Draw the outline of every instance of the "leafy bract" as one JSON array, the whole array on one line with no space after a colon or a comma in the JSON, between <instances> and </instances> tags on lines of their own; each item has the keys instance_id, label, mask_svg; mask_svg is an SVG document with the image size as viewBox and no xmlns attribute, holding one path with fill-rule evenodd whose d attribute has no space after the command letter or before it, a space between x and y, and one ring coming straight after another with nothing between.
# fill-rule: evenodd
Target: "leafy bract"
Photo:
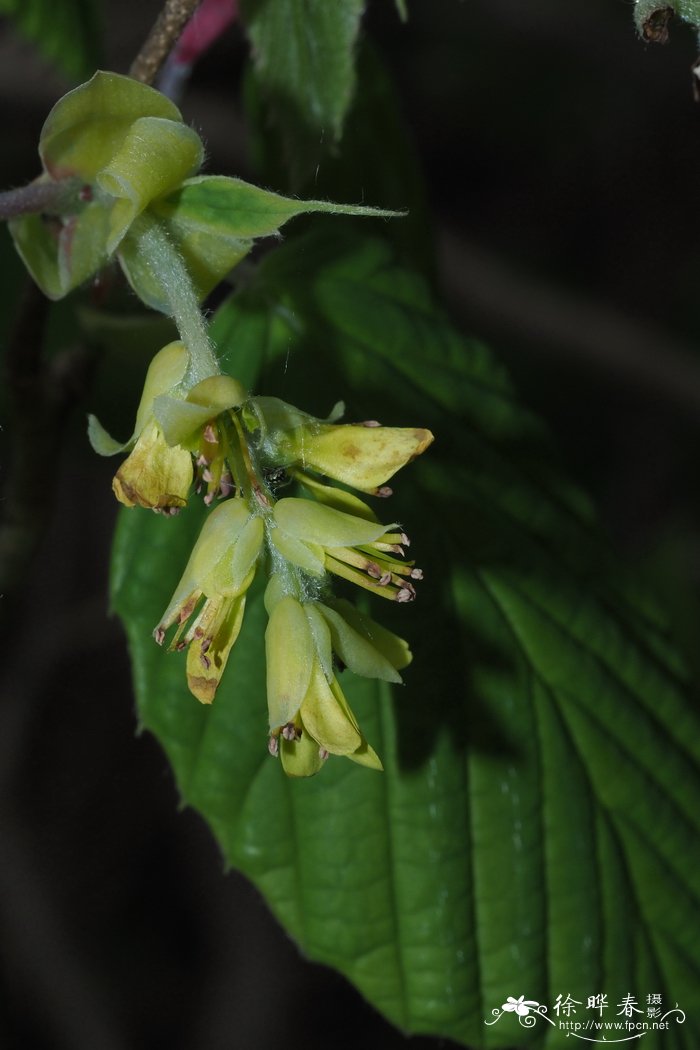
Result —
<instances>
[{"instance_id":1,"label":"leafy bract","mask_svg":"<svg viewBox=\"0 0 700 1050\"><path fill-rule=\"evenodd\" d=\"M37 181L63 187L68 196L45 214L19 215L8 224L19 253L37 283L49 298L60 299L93 275L116 255L135 293L152 308L169 314L173 308L171 247L176 247L191 276L197 297L201 299L250 251L256 237L276 234L287 220L308 212L384 217L398 214L361 206L289 199L225 176L196 176L205 154L199 136L183 122L177 106L151 87L119 74L98 71L91 79L63 96L54 106L42 128L39 147L44 172Z\"/></svg>"},{"instance_id":2,"label":"leafy bract","mask_svg":"<svg viewBox=\"0 0 700 1050\"><path fill-rule=\"evenodd\" d=\"M586 500L564 480L543 428L519 403L504 373L483 346L463 340L436 309L422 281L396 265L384 244L336 236L300 239L268 256L251 286L221 307L213 326L226 368L251 386L304 405L319 415L342 395L352 416L396 424L415 418L436 432L435 446L402 474L390 515L404 522L426 575L415 606L393 609L392 627L408 639L415 654L402 686L341 676L349 701L385 764L383 775L330 760L322 778L291 783L266 751L264 616L260 594L252 593L244 627L213 707L205 710L187 695L180 655L165 655L150 638L196 535L203 514L196 504L167 522L137 511L122 512L113 557L113 600L129 631L140 719L163 742L183 798L207 818L228 860L252 879L307 956L338 968L387 1016L406 1031L436 1033L472 1047L569 1046L567 1032L541 1019L527 1028L513 1011L488 1024L510 995L552 1005L570 993L585 1018L586 997L605 992L614 1020L623 996L656 993L685 1011L685 1023L644 1035L644 1045L655 1050L697 1046L700 1013L697 936L700 895L700 720L661 616L607 554Z\"/></svg>"},{"instance_id":3,"label":"leafy bract","mask_svg":"<svg viewBox=\"0 0 700 1050\"><path fill-rule=\"evenodd\" d=\"M0 0L0 15L10 15L21 34L34 43L42 53L72 79L78 80L93 70L98 63L99 46L95 5L94 0Z\"/></svg>"}]
</instances>

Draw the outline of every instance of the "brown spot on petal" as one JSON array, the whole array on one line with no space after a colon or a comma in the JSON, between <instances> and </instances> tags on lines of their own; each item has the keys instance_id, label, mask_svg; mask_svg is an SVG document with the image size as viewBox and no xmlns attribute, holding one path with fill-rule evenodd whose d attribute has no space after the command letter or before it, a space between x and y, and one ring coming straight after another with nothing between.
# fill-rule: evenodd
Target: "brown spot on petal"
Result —
<instances>
[{"instance_id":1,"label":"brown spot on petal","mask_svg":"<svg viewBox=\"0 0 700 1050\"><path fill-rule=\"evenodd\" d=\"M192 675L187 675L189 689L198 700L205 704L211 704L214 699L218 683L218 679Z\"/></svg>"}]
</instances>

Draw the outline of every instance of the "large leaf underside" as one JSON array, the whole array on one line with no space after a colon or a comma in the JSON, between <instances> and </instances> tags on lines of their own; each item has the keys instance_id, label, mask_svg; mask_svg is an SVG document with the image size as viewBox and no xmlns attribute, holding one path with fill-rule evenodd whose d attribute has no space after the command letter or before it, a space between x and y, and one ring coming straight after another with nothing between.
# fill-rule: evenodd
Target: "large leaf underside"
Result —
<instances>
[{"instance_id":1,"label":"large leaf underside","mask_svg":"<svg viewBox=\"0 0 700 1050\"><path fill-rule=\"evenodd\" d=\"M335 235L303 238L269 256L253 285L221 308L213 326L227 368L256 391L279 395L321 416L342 396L350 418L432 427L438 439L426 458L401 472L388 515L403 521L427 576L415 606L372 610L411 641L415 656L402 688L343 677L343 686L386 770L380 775L334 758L313 781L290 781L267 753L262 601L253 591L242 632L214 706L205 710L186 692L182 657L158 650L149 636L170 596L203 517L199 505L168 521L138 510L123 511L114 550L113 599L130 636L140 721L158 736L172 763L183 799L205 815L228 861L252 879L306 955L338 968L387 1016L406 1031L440 1034L474 1047L570 1046L566 1032L542 1020L528 1029L511 1013L486 1026L509 995L548 1004L570 993L585 1021L587 996L608 994L607 1020L620 1020L617 1003L631 993L644 1010L648 993L662 993L665 1010L678 1003L688 1016L684 1024L644 1035L644 1047L668 1049L697 1046L700 1011L697 934L700 903L698 746L700 721L658 613L620 574L602 545L587 504L561 477L542 427L522 408L491 354L453 332L415 276L397 268L382 244L340 239Z\"/></svg>"}]
</instances>

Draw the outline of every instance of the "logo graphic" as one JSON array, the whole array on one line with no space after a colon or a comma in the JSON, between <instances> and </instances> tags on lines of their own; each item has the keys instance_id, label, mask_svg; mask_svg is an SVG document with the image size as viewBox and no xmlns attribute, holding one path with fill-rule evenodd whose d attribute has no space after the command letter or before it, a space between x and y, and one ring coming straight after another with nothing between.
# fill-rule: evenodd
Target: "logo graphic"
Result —
<instances>
[{"instance_id":1,"label":"logo graphic","mask_svg":"<svg viewBox=\"0 0 700 1050\"><path fill-rule=\"evenodd\" d=\"M672 1022L683 1024L686 1019L685 1012L676 1005L662 1013L662 997L660 993L651 993L646 996L646 1011L639 1005L636 996L629 993L622 997L615 1008L609 1003L607 994L597 993L587 997L586 1006L581 1013L592 1013L596 1016L576 1017L578 1007L582 1007L584 1000L577 1000L567 992L566 996L558 995L553 1008L556 1017L550 1016L547 1005L521 995L517 998L509 995L501 1007L492 1009L492 1020L484 1020L485 1025L495 1025L505 1014L515 1015L523 1028L533 1028L541 1019L553 1027L566 1031L566 1035L591 1043L623 1043L641 1039L651 1031L669 1031ZM603 1012L610 1009L617 1009L613 1019L603 1019Z\"/></svg>"}]
</instances>

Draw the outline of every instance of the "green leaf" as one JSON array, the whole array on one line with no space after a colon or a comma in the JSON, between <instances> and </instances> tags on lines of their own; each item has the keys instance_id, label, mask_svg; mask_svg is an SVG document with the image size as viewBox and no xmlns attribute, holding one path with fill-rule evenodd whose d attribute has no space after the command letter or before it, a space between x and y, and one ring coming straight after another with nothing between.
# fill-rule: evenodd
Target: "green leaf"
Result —
<instances>
[{"instance_id":1,"label":"green leaf","mask_svg":"<svg viewBox=\"0 0 700 1050\"><path fill-rule=\"evenodd\" d=\"M99 63L100 48L97 11L95 0L0 0L0 15L10 15L21 33L38 47L41 52L73 80L79 80L94 70Z\"/></svg>"},{"instance_id":2,"label":"green leaf","mask_svg":"<svg viewBox=\"0 0 700 1050\"><path fill-rule=\"evenodd\" d=\"M338 0L332 4L324 0L244 0L242 12L253 49L255 68L271 117L290 160L299 171L311 169L324 137L334 143L340 140L345 116L352 100L355 84L354 51L361 18L365 5L364 0Z\"/></svg>"},{"instance_id":3,"label":"green leaf","mask_svg":"<svg viewBox=\"0 0 700 1050\"><path fill-rule=\"evenodd\" d=\"M321 196L330 200L364 200L377 205L405 210L407 215L403 222L389 224L385 234L399 250L403 259L415 268L431 271L434 252L428 206L420 165L396 88L376 49L366 37L357 50L357 88L344 127L342 149L334 149L327 141L318 162L308 172L306 181L297 185L289 178L293 173L275 135L271 133L267 111L260 96L260 86L254 76L247 76L244 93L250 152L254 163L256 181L285 190L293 190L301 196Z\"/></svg>"},{"instance_id":4,"label":"green leaf","mask_svg":"<svg viewBox=\"0 0 700 1050\"><path fill-rule=\"evenodd\" d=\"M213 326L227 369L250 385L320 415L340 395L348 402L350 418L432 426L437 440L426 456L397 475L390 515L404 522L425 575L415 606L374 610L383 623L408 639L415 653L402 688L342 675L343 690L386 770L381 775L333 758L312 781L289 781L266 751L262 601L252 591L245 623L213 707L203 709L186 693L182 654L165 654L149 639L182 570L203 516L197 503L175 520L123 511L114 550L112 598L129 631L141 721L163 742L183 798L207 818L229 862L251 877L306 956L338 968L388 1017L407 1032L431 1032L474 1047L570 1046L552 1011L557 995L572 995L585 1021L587 996L605 992L610 1005L603 1019L618 1021L622 997L662 993L665 1011L678 1003L687 1020L644 1035L644 1045L657 1050L697 1046L700 1026L697 938L700 897L700 718L661 615L607 553L586 500L563 478L544 429L518 402L506 376L483 346L463 340L436 309L423 282L396 265L384 244L340 237L336 230L284 245L265 260L252 287L221 307ZM552 1021L521 1027L512 1011L488 1026L509 995L547 1003Z\"/></svg>"}]
</instances>

